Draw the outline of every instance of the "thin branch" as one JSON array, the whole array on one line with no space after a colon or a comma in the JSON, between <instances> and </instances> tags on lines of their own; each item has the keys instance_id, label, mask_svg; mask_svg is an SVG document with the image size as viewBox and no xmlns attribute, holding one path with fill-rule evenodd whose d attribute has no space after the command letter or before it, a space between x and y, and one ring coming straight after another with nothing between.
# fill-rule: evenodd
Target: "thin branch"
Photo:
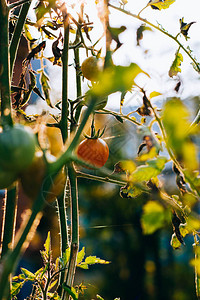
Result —
<instances>
[{"instance_id":1,"label":"thin branch","mask_svg":"<svg viewBox=\"0 0 200 300\"><path fill-rule=\"evenodd\" d=\"M199 73L200 71L200 67L198 63L196 61L192 56L188 50L180 43L178 39L166 31L157 26L145 19L140 17L139 15L133 14L132 13L121 8L115 6L109 3L108 5L112 8L126 14L147 24L164 34L168 36L170 38L174 40L182 49L189 57L191 59L195 66Z\"/></svg>"}]
</instances>

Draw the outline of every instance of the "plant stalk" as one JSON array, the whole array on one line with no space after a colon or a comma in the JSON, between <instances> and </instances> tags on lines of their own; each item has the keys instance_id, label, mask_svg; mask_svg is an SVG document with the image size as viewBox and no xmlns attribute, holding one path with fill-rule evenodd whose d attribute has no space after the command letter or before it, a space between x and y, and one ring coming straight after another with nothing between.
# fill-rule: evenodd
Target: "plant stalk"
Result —
<instances>
[{"instance_id":1,"label":"plant stalk","mask_svg":"<svg viewBox=\"0 0 200 300\"><path fill-rule=\"evenodd\" d=\"M68 167L68 172L70 184L71 204L71 245L69 263L66 276L65 284L70 287L73 285L76 268L76 264L79 247L79 220L78 199L78 195L77 180L75 171L72 164ZM63 293L62 300L66 300L69 299L69 295L68 295L65 290Z\"/></svg>"},{"instance_id":2,"label":"plant stalk","mask_svg":"<svg viewBox=\"0 0 200 300\"><path fill-rule=\"evenodd\" d=\"M68 62L69 42L69 18L67 14L63 12L64 22L64 44L62 56L62 100L61 119L60 124L61 132L63 140L63 143L65 143L68 137L68 117L69 113L68 96Z\"/></svg>"},{"instance_id":3,"label":"plant stalk","mask_svg":"<svg viewBox=\"0 0 200 300\"><path fill-rule=\"evenodd\" d=\"M2 233L2 243L1 258L3 258L6 254L9 248L13 248L12 247L15 231L16 214L17 210L17 191L16 184L9 189L8 188L7 193L5 201L5 209L3 218Z\"/></svg>"},{"instance_id":4,"label":"plant stalk","mask_svg":"<svg viewBox=\"0 0 200 300\"><path fill-rule=\"evenodd\" d=\"M0 3L0 87L1 109L1 124L3 127L7 125L13 125L11 107L12 107L11 102L10 88L11 84L10 79L10 72L9 51L9 44L8 31L9 33L8 26L9 10L4 0L1 0Z\"/></svg>"}]
</instances>

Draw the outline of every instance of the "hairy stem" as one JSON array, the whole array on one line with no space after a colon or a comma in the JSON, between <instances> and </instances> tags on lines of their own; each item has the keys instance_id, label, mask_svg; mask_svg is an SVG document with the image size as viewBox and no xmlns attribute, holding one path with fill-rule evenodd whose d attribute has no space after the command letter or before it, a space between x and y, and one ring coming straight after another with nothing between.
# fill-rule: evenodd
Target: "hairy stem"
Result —
<instances>
[{"instance_id":1,"label":"hairy stem","mask_svg":"<svg viewBox=\"0 0 200 300\"><path fill-rule=\"evenodd\" d=\"M1 109L1 124L2 126L11 125L13 124L12 117L11 106L10 85L11 85L10 78L10 67L9 56L8 35L8 23L9 11L5 1L1 0L0 3L0 87Z\"/></svg>"},{"instance_id":2,"label":"hairy stem","mask_svg":"<svg viewBox=\"0 0 200 300\"><path fill-rule=\"evenodd\" d=\"M68 62L69 42L69 19L67 14L65 15L64 16L64 44L62 56L62 101L61 118L60 125L63 142L65 143L68 137L68 117L69 113L68 104Z\"/></svg>"},{"instance_id":3,"label":"hairy stem","mask_svg":"<svg viewBox=\"0 0 200 300\"><path fill-rule=\"evenodd\" d=\"M9 276L15 270L17 262L18 262L21 251L21 250L31 228L36 218L38 213L40 212L43 207L44 203L43 190L41 190L41 192L37 198L34 202L31 215L28 221L26 226L23 231L16 245L12 251L9 250L5 256L4 257L2 261L0 273L0 300L6 299L4 297ZM47 187L48 189L50 185L50 182Z\"/></svg>"},{"instance_id":4,"label":"hairy stem","mask_svg":"<svg viewBox=\"0 0 200 300\"><path fill-rule=\"evenodd\" d=\"M3 218L2 233L2 243L1 258L3 258L6 254L9 248L11 248L13 241L15 230L15 226L17 207L17 193L16 184L9 189L8 188L7 193L5 201L5 209Z\"/></svg>"},{"instance_id":5,"label":"hairy stem","mask_svg":"<svg viewBox=\"0 0 200 300\"><path fill-rule=\"evenodd\" d=\"M79 247L79 220L78 199L78 194L77 181L76 174L72 165L71 164L68 168L68 172L70 184L70 190L71 198L70 196L71 202L71 243L70 256L68 268L65 281L66 285L70 287L73 285L76 268L76 264ZM65 290L62 297L62 300L64 300L69 299L69 295L68 295Z\"/></svg>"}]
</instances>

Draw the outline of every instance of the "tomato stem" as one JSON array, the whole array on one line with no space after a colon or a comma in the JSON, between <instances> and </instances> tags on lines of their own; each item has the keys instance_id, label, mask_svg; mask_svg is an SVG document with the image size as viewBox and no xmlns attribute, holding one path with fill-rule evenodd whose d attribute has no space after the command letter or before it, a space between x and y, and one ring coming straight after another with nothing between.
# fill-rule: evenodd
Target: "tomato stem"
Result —
<instances>
[{"instance_id":1,"label":"tomato stem","mask_svg":"<svg viewBox=\"0 0 200 300\"><path fill-rule=\"evenodd\" d=\"M79 247L79 217L78 200L78 196L77 179L76 174L74 168L72 164L71 163L69 167L68 165L68 173L70 184L70 190L71 198L70 196L71 203L70 208L71 206L71 239L70 254L69 263L66 276L66 280L65 281L66 285L71 287L73 285L76 267L76 264ZM64 290L61 300L69 299L69 295Z\"/></svg>"},{"instance_id":2,"label":"tomato stem","mask_svg":"<svg viewBox=\"0 0 200 300\"><path fill-rule=\"evenodd\" d=\"M63 12L64 22L64 44L62 56L62 105L61 114L60 127L63 140L63 143L65 143L68 137L68 117L69 113L68 94L68 62L69 42L69 18L68 14Z\"/></svg>"},{"instance_id":3,"label":"tomato stem","mask_svg":"<svg viewBox=\"0 0 200 300\"><path fill-rule=\"evenodd\" d=\"M1 0L0 3L0 54L1 52L0 59L0 87L1 109L1 124L3 127L7 125L11 125L11 127L13 123L11 113L11 101L10 88L11 84L10 77L10 68L9 53L8 26L9 9L4 0Z\"/></svg>"},{"instance_id":4,"label":"tomato stem","mask_svg":"<svg viewBox=\"0 0 200 300\"><path fill-rule=\"evenodd\" d=\"M11 244L13 240L15 231L16 214L17 208L17 202L16 198L17 190L16 185L14 185L9 189L7 191L7 195L6 195L4 207L5 207L3 219L2 230L2 241L1 258L3 258L6 254L9 248L9 244Z\"/></svg>"}]
</instances>

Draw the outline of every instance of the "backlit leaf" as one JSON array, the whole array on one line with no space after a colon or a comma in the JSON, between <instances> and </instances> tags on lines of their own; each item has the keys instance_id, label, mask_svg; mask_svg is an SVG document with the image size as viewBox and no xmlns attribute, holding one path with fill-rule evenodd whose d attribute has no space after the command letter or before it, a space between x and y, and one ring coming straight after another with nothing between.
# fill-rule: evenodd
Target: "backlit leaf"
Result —
<instances>
[{"instance_id":1,"label":"backlit leaf","mask_svg":"<svg viewBox=\"0 0 200 300\"><path fill-rule=\"evenodd\" d=\"M169 219L170 215L168 210L167 210L160 204L154 201L148 201L143 207L143 212L141 220L141 223L144 234L151 234L155 232L157 230L163 227Z\"/></svg>"},{"instance_id":2,"label":"backlit leaf","mask_svg":"<svg viewBox=\"0 0 200 300\"><path fill-rule=\"evenodd\" d=\"M85 255L85 248L84 246L80 252L78 252L77 261L77 265L82 262L83 259Z\"/></svg>"},{"instance_id":3,"label":"backlit leaf","mask_svg":"<svg viewBox=\"0 0 200 300\"><path fill-rule=\"evenodd\" d=\"M150 3L150 5L153 9L157 9L162 10L160 9L165 9L170 8L168 7L176 1L174 0L150 0L149 5Z\"/></svg>"},{"instance_id":4,"label":"backlit leaf","mask_svg":"<svg viewBox=\"0 0 200 300\"><path fill-rule=\"evenodd\" d=\"M99 78L99 82L94 85L91 90L91 92L94 96L99 97L105 97L109 95L118 91L122 92L123 93L129 90L131 90L133 85L134 85L134 81L138 74L142 73L148 76L148 74L141 69L137 64L133 63L132 63L128 66L112 66L107 68L101 73Z\"/></svg>"},{"instance_id":5,"label":"backlit leaf","mask_svg":"<svg viewBox=\"0 0 200 300\"><path fill-rule=\"evenodd\" d=\"M167 141L168 145L172 148L178 159L183 163L185 168L192 170L196 169L198 166L198 152L197 148L190 137L191 131L188 130L190 126L189 117L189 113L186 107L183 103L179 98L172 98L164 104L163 115L163 122L167 136Z\"/></svg>"},{"instance_id":6,"label":"backlit leaf","mask_svg":"<svg viewBox=\"0 0 200 300\"><path fill-rule=\"evenodd\" d=\"M47 238L44 244L45 252L46 250L47 255L49 255L51 251L51 241L50 232L48 232Z\"/></svg>"},{"instance_id":7,"label":"backlit leaf","mask_svg":"<svg viewBox=\"0 0 200 300\"><path fill-rule=\"evenodd\" d=\"M48 105L49 106L52 108L54 106L51 104L50 95L50 91L49 78L45 72L43 70L41 73L40 79L42 87L43 92L45 97L46 102Z\"/></svg>"},{"instance_id":8,"label":"backlit leaf","mask_svg":"<svg viewBox=\"0 0 200 300\"><path fill-rule=\"evenodd\" d=\"M175 58L170 68L169 72L169 76L172 77L177 75L179 71L180 73L181 71L181 67L180 69L181 64L183 61L183 57L181 53L177 52L176 53Z\"/></svg>"},{"instance_id":9,"label":"backlit leaf","mask_svg":"<svg viewBox=\"0 0 200 300\"><path fill-rule=\"evenodd\" d=\"M140 166L132 173L130 178L132 182L137 181L135 182L147 181L151 179L153 177L155 177L161 173L164 167L166 162L167 162L167 158L163 157L158 157L158 158L151 160L147 161L147 165Z\"/></svg>"},{"instance_id":10,"label":"backlit leaf","mask_svg":"<svg viewBox=\"0 0 200 300\"><path fill-rule=\"evenodd\" d=\"M21 268L22 273L30 280L34 280L35 279L35 275L31 272L24 268Z\"/></svg>"},{"instance_id":11,"label":"backlit leaf","mask_svg":"<svg viewBox=\"0 0 200 300\"><path fill-rule=\"evenodd\" d=\"M173 248L174 249L179 249L181 247L181 243L178 239L175 233L173 233L171 239L170 244Z\"/></svg>"},{"instance_id":12,"label":"backlit leaf","mask_svg":"<svg viewBox=\"0 0 200 300\"><path fill-rule=\"evenodd\" d=\"M163 95L159 92L154 91L150 93L149 98L152 99L150 98L156 97L161 95Z\"/></svg>"},{"instance_id":13,"label":"backlit leaf","mask_svg":"<svg viewBox=\"0 0 200 300\"><path fill-rule=\"evenodd\" d=\"M24 284L24 282L14 282L13 284L12 282L11 293L12 298L13 297L17 295L20 291Z\"/></svg>"},{"instance_id":14,"label":"backlit leaf","mask_svg":"<svg viewBox=\"0 0 200 300\"><path fill-rule=\"evenodd\" d=\"M196 23L194 22L186 23L184 22L184 18L180 19L180 28L181 32L187 41L189 39L188 34L188 32L192 24Z\"/></svg>"}]
</instances>

